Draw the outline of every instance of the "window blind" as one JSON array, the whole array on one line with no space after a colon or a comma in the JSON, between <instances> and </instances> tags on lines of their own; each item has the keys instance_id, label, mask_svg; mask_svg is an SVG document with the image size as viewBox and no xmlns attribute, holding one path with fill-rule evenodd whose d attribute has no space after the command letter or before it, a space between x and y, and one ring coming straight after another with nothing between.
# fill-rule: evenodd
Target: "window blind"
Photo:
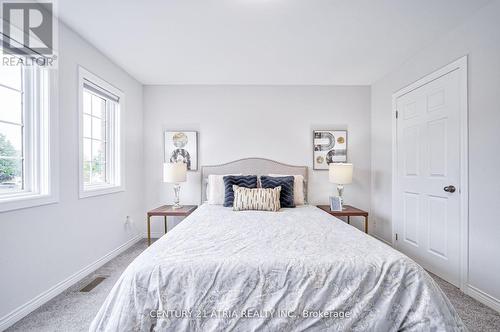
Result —
<instances>
[{"instance_id":1,"label":"window blind","mask_svg":"<svg viewBox=\"0 0 500 332\"><path fill-rule=\"evenodd\" d=\"M84 88L91 91L96 94L108 99L112 100L116 102L119 102L119 97L117 96L105 89L85 79L84 80Z\"/></svg>"}]
</instances>

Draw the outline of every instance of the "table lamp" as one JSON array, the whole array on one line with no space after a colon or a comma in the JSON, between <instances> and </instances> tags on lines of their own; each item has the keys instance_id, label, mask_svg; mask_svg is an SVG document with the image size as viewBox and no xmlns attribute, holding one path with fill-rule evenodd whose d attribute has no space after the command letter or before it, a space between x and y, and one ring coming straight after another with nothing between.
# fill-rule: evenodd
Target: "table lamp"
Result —
<instances>
[{"instance_id":1,"label":"table lamp","mask_svg":"<svg viewBox=\"0 0 500 332\"><path fill-rule=\"evenodd\" d=\"M173 209L177 209L183 207L179 203L180 183L186 181L187 169L187 165L182 162L175 163L164 163L163 170L163 182L168 183L174 183L174 203L172 207Z\"/></svg>"},{"instance_id":2,"label":"table lamp","mask_svg":"<svg viewBox=\"0 0 500 332\"><path fill-rule=\"evenodd\" d=\"M343 205L343 193L344 185L352 183L353 165L349 163L329 163L329 181L337 185L337 189L341 204Z\"/></svg>"}]
</instances>

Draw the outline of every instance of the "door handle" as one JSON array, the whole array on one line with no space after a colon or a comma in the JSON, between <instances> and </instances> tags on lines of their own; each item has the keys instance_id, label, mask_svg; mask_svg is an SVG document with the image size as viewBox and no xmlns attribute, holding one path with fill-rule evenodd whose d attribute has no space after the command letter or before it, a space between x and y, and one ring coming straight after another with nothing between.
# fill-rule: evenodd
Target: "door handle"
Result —
<instances>
[{"instance_id":1,"label":"door handle","mask_svg":"<svg viewBox=\"0 0 500 332\"><path fill-rule=\"evenodd\" d=\"M445 187L444 186L443 190L450 193L454 193L456 190L456 189L453 185L449 185Z\"/></svg>"}]
</instances>

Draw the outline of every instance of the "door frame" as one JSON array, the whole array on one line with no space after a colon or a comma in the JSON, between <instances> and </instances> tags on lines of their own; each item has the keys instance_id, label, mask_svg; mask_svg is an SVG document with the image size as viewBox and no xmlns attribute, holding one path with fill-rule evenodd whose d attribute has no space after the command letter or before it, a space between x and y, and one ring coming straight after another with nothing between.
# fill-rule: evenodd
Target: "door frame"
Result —
<instances>
[{"instance_id":1,"label":"door frame","mask_svg":"<svg viewBox=\"0 0 500 332\"><path fill-rule=\"evenodd\" d=\"M460 175L459 192L460 196L459 201L460 206L459 213L460 219L459 242L459 284L460 288L463 292L467 292L468 276L468 237L469 219L468 160L468 83L467 54L457 60L431 73L411 84L399 90L392 95L392 202L392 214L393 218L392 229L392 245L397 248L397 242L395 238L396 231L401 230L401 221L395 220L396 212L396 205L398 182L398 157L397 134L397 120L396 115L398 98L447 74L454 71L458 71L460 79L459 123L460 143Z\"/></svg>"}]
</instances>

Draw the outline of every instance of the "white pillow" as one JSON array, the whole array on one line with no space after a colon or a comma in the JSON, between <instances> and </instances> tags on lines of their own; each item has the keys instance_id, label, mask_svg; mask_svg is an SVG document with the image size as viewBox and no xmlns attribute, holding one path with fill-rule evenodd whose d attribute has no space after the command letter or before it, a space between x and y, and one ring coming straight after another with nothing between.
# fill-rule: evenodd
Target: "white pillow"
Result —
<instances>
[{"instance_id":1,"label":"white pillow","mask_svg":"<svg viewBox=\"0 0 500 332\"><path fill-rule=\"evenodd\" d=\"M269 174L269 176L274 177L294 176L294 204L297 205L304 205L305 203L304 182L304 177L301 175L293 175L273 174Z\"/></svg>"},{"instance_id":2,"label":"white pillow","mask_svg":"<svg viewBox=\"0 0 500 332\"><path fill-rule=\"evenodd\" d=\"M223 177L229 175L243 175L241 174L227 174L223 175L208 175L208 182L206 191L207 195L207 200L208 204L217 205L223 205L225 196L225 189Z\"/></svg>"}]
</instances>

